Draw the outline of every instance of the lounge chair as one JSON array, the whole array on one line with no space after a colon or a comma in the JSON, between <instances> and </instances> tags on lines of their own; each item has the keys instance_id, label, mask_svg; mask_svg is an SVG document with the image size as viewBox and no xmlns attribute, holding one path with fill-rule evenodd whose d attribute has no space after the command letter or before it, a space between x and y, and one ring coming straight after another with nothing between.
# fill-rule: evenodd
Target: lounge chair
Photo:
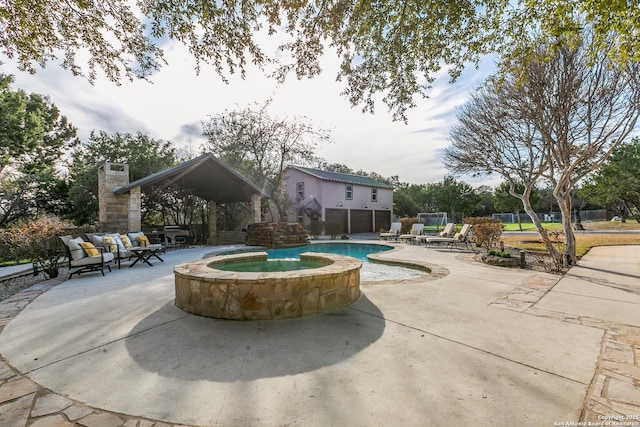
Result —
<instances>
[{"instance_id":1,"label":"lounge chair","mask_svg":"<svg viewBox=\"0 0 640 427\"><path fill-rule=\"evenodd\" d=\"M399 222L394 222L393 224L392 222L390 229L386 232L380 233L380 239L383 240L397 240L398 236L399 236L402 224Z\"/></svg>"},{"instance_id":2,"label":"lounge chair","mask_svg":"<svg viewBox=\"0 0 640 427\"><path fill-rule=\"evenodd\" d=\"M455 223L447 223L444 229L439 234L440 237L453 237L455 228Z\"/></svg>"},{"instance_id":3,"label":"lounge chair","mask_svg":"<svg viewBox=\"0 0 640 427\"><path fill-rule=\"evenodd\" d=\"M111 272L110 264L114 261L114 254L110 252L105 252L103 248L97 248L90 242L86 242L80 237L74 239L69 235L60 237L66 248L68 259L68 263L70 274L69 279L75 274L79 275L84 272L100 271L104 277L104 268L106 267Z\"/></svg>"},{"instance_id":4,"label":"lounge chair","mask_svg":"<svg viewBox=\"0 0 640 427\"><path fill-rule=\"evenodd\" d=\"M459 244L464 244L468 250L470 244L469 237L469 233L472 227L472 224L464 224L460 232L456 233L453 237L432 237L425 239L428 249L432 244L437 243L438 245L441 243L446 243L451 249L455 246Z\"/></svg>"},{"instance_id":5,"label":"lounge chair","mask_svg":"<svg viewBox=\"0 0 640 427\"><path fill-rule=\"evenodd\" d=\"M446 238L453 237L455 229L455 223L447 223L443 231L439 232L438 235L440 237ZM437 236L430 235L420 235L416 237L416 242L419 243L425 241L429 238L435 237Z\"/></svg>"},{"instance_id":6,"label":"lounge chair","mask_svg":"<svg viewBox=\"0 0 640 427\"><path fill-rule=\"evenodd\" d=\"M412 227L409 234L401 234L398 238L399 241L405 241L410 243L415 241L417 237L418 236L422 235L424 230L424 224L420 223L416 223L412 225Z\"/></svg>"}]
</instances>

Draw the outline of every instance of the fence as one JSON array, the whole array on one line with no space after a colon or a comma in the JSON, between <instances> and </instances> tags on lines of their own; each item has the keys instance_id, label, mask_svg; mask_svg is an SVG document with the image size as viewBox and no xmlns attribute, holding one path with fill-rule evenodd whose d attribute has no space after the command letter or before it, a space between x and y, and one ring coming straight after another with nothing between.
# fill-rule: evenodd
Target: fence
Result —
<instances>
[{"instance_id":1,"label":"fence","mask_svg":"<svg viewBox=\"0 0 640 427\"><path fill-rule=\"evenodd\" d=\"M598 210L584 210L580 211L580 217L582 221L600 221L607 220L607 211L603 208ZM542 222L561 222L562 216L560 212L543 213L539 212L537 214ZM498 213L492 214L492 218L500 219L504 223L517 223L517 216L512 213ZM526 213L520 213L520 222L531 222L531 220ZM575 222L575 213L572 214L571 222Z\"/></svg>"}]
</instances>

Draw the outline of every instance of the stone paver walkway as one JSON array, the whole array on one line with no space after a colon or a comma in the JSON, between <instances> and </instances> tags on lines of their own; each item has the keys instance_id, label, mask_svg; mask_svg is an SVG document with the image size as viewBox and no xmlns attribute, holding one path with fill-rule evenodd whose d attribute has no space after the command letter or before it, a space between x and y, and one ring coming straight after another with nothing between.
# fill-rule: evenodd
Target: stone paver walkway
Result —
<instances>
[{"instance_id":1,"label":"stone paver walkway","mask_svg":"<svg viewBox=\"0 0 640 427\"><path fill-rule=\"evenodd\" d=\"M526 282L494 302L492 305L536 316L552 318L571 323L602 329L604 333L597 369L588 392L580 421L585 422L600 423L604 420L631 422L640 422L640 328L604 320L586 315L573 316L565 313L536 308L536 304L561 280L563 276L551 277L534 276Z\"/></svg>"}]
</instances>

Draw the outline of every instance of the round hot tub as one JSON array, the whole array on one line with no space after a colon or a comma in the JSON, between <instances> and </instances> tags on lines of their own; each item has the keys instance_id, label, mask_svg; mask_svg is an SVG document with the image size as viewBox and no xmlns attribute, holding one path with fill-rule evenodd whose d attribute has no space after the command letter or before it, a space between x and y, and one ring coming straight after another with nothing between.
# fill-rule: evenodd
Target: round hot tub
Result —
<instances>
[{"instance_id":1,"label":"round hot tub","mask_svg":"<svg viewBox=\"0 0 640 427\"><path fill-rule=\"evenodd\" d=\"M187 312L209 317L238 320L260 320L293 318L317 314L346 305L357 300L360 294L359 287L361 262L350 257L321 253L302 253L299 261L268 260L267 252L254 252L222 256L177 265L174 269L176 305Z\"/></svg>"}]
</instances>

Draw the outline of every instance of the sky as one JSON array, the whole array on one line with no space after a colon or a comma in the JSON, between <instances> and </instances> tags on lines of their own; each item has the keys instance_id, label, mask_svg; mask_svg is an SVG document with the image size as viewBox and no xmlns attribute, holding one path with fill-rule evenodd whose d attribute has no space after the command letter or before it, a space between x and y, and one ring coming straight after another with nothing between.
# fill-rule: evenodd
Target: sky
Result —
<instances>
[{"instance_id":1,"label":"sky","mask_svg":"<svg viewBox=\"0 0 640 427\"><path fill-rule=\"evenodd\" d=\"M317 146L316 154L330 163L344 164L352 169L375 172L386 177L397 175L402 183L423 184L440 181L449 174L442 160L443 149L447 146L449 127L456 122L455 109L463 105L469 95L495 68L489 59L481 63L478 69L470 65L453 85L449 83L447 73L443 72L435 81L427 99L417 98L417 107L407 112L408 122L394 122L384 103L377 103L375 114L363 113L360 106L352 107L346 97L340 95L346 83L336 81L338 57L329 53L321 61L323 72L314 78L298 80L292 74L284 84L279 84L260 70L249 68L245 80L236 75L229 78L229 84L224 83L211 67L203 65L198 76L195 71L195 62L183 45L169 41L164 47L168 64L149 78L153 83L141 80L130 82L125 79L119 87L100 74L94 85L51 62L33 75L18 70L12 61L0 55L0 71L15 76L12 88L50 96L51 100L78 130L78 136L85 142L92 131L146 133L153 138L171 141L176 147L199 153L203 142L202 123L212 116L225 111L260 104L272 98L268 111L273 117L293 119L303 117L315 127L329 130L332 142ZM476 187L483 184L498 185L488 179L458 177Z\"/></svg>"}]
</instances>

